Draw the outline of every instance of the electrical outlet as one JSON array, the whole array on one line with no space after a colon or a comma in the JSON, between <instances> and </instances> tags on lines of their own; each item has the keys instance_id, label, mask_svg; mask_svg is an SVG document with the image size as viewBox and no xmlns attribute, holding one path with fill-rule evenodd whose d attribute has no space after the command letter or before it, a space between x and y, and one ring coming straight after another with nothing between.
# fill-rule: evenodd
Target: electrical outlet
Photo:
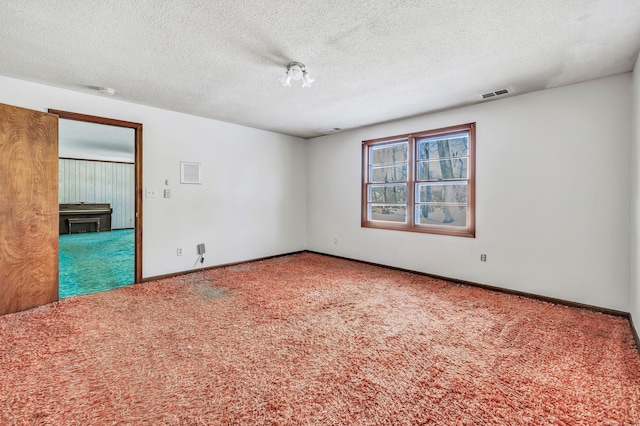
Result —
<instances>
[{"instance_id":1,"label":"electrical outlet","mask_svg":"<svg viewBox=\"0 0 640 426\"><path fill-rule=\"evenodd\" d=\"M486 254L481 254L480 259L482 262L486 262L487 261L487 257Z\"/></svg>"},{"instance_id":2,"label":"electrical outlet","mask_svg":"<svg viewBox=\"0 0 640 426\"><path fill-rule=\"evenodd\" d=\"M178 247L177 250L177 256L182 256L183 254L183 249L182 247Z\"/></svg>"},{"instance_id":3,"label":"electrical outlet","mask_svg":"<svg viewBox=\"0 0 640 426\"><path fill-rule=\"evenodd\" d=\"M156 190L155 189L151 189L147 188L145 192L146 199L147 198L156 198L157 196Z\"/></svg>"},{"instance_id":4,"label":"electrical outlet","mask_svg":"<svg viewBox=\"0 0 640 426\"><path fill-rule=\"evenodd\" d=\"M169 189L164 189L164 198L171 198L171 190Z\"/></svg>"}]
</instances>

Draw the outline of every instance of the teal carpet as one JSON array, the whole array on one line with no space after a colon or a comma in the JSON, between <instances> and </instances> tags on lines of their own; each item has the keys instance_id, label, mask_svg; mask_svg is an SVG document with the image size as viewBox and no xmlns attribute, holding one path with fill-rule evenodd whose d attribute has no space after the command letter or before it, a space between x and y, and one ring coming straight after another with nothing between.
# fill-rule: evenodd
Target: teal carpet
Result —
<instances>
[{"instance_id":1,"label":"teal carpet","mask_svg":"<svg viewBox=\"0 0 640 426\"><path fill-rule=\"evenodd\" d=\"M113 289L134 283L134 230L128 229L97 233L65 234L59 236L59 297L63 298L78 295L88 294Z\"/></svg>"}]
</instances>

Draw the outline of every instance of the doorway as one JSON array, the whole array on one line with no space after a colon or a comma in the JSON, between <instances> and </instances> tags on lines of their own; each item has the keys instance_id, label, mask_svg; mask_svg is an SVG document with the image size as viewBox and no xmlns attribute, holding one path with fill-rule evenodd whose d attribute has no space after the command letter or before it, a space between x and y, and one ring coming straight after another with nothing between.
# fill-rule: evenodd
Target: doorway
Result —
<instances>
[{"instance_id":1,"label":"doorway","mask_svg":"<svg viewBox=\"0 0 640 426\"><path fill-rule=\"evenodd\" d=\"M142 124L50 109L50 113L58 115L60 134L59 172L60 186L60 212L59 221L60 243L60 297L90 293L140 282L142 278L141 176L142 164ZM78 278L78 273L89 276L94 275L99 279ZM75 280L81 283L76 287Z\"/></svg>"}]
</instances>

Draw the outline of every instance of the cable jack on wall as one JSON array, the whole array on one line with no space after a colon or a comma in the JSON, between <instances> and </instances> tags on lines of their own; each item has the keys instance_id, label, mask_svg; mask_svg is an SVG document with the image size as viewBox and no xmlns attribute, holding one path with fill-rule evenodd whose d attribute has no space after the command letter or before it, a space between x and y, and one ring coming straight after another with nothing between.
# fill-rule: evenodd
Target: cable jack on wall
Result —
<instances>
[{"instance_id":1,"label":"cable jack on wall","mask_svg":"<svg viewBox=\"0 0 640 426\"><path fill-rule=\"evenodd\" d=\"M206 251L204 242L202 243L197 245L197 252L202 269L203 268L204 260L204 255Z\"/></svg>"}]
</instances>

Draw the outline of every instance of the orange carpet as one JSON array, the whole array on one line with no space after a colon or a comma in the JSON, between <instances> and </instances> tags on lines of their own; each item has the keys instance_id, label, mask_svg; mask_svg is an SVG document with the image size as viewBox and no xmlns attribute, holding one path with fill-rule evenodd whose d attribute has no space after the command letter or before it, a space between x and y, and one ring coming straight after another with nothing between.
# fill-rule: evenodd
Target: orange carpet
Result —
<instances>
[{"instance_id":1,"label":"orange carpet","mask_svg":"<svg viewBox=\"0 0 640 426\"><path fill-rule=\"evenodd\" d=\"M250 424L289 425L401 425L421 424L450 425L627 425L640 423L640 359L626 319L536 301L313 254L303 253L62 300L56 304L0 317L0 425L241 425Z\"/></svg>"}]
</instances>

